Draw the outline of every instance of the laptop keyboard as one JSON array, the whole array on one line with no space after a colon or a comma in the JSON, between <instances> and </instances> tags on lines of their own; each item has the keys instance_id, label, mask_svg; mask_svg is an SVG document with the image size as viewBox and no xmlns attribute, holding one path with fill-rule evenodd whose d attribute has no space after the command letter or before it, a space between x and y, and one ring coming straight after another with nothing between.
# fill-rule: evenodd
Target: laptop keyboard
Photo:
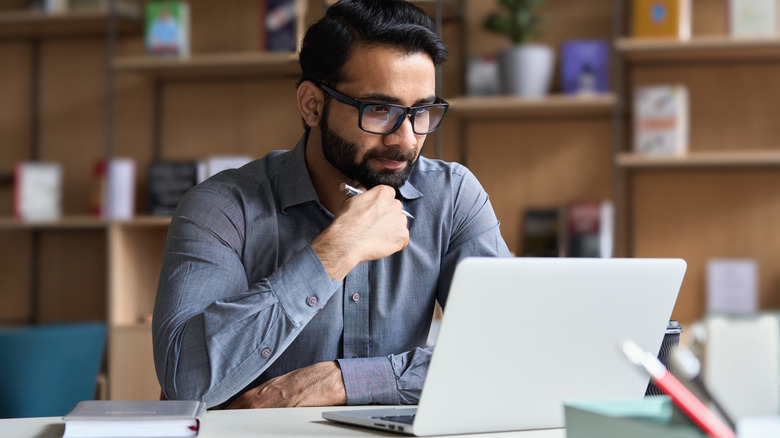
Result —
<instances>
[{"instance_id":1,"label":"laptop keyboard","mask_svg":"<svg viewBox=\"0 0 780 438\"><path fill-rule=\"evenodd\" d=\"M395 422L407 424L413 424L414 419L416 415L398 415L396 416L386 416L372 417L372 418L386 421L390 421Z\"/></svg>"}]
</instances>

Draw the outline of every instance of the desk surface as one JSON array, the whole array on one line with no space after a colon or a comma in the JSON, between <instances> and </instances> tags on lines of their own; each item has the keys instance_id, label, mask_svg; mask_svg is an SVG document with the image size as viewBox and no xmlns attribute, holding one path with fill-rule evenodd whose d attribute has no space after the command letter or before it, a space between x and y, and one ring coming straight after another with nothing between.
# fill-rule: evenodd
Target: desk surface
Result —
<instances>
[{"instance_id":1,"label":"desk surface","mask_svg":"<svg viewBox=\"0 0 780 438\"><path fill-rule=\"evenodd\" d=\"M234 438L281 437L288 438L364 437L379 436L388 437L402 437L403 435L363 428L341 425L322 419L321 412L325 410L333 410L334 406L325 408L299 408L221 411L206 412L198 438ZM61 438L64 431L64 423L60 417L44 417L40 418L8 419L0 419L0 430L4 436L23 438ZM539 438L565 438L565 431L561 429L474 435L469 436Z\"/></svg>"}]
</instances>

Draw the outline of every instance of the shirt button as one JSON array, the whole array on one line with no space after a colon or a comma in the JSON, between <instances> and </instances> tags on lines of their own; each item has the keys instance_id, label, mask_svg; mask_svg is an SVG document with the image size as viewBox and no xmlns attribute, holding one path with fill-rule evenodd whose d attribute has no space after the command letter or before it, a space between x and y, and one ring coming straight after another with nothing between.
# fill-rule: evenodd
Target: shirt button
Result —
<instances>
[{"instance_id":1,"label":"shirt button","mask_svg":"<svg viewBox=\"0 0 780 438\"><path fill-rule=\"evenodd\" d=\"M310 296L312 297L308 297L306 301L309 306L312 307L316 306L318 302L318 300L316 296Z\"/></svg>"},{"instance_id":2,"label":"shirt button","mask_svg":"<svg viewBox=\"0 0 780 438\"><path fill-rule=\"evenodd\" d=\"M354 302L358 302L360 299L361 298L359 293L355 292L356 293L353 293L351 297Z\"/></svg>"},{"instance_id":3,"label":"shirt button","mask_svg":"<svg viewBox=\"0 0 780 438\"><path fill-rule=\"evenodd\" d=\"M266 358L270 357L271 355L271 350L268 348L264 348L261 352L261 357Z\"/></svg>"}]
</instances>

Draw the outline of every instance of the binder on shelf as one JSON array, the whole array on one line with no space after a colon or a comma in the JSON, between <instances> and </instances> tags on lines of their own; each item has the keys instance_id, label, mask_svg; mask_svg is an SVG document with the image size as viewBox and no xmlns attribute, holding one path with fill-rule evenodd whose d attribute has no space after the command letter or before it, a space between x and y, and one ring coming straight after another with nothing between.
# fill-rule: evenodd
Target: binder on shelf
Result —
<instances>
[{"instance_id":1,"label":"binder on shelf","mask_svg":"<svg viewBox=\"0 0 780 438\"><path fill-rule=\"evenodd\" d=\"M728 12L728 27L730 36L735 37L775 37L777 34L777 15L778 11L777 0L727 0Z\"/></svg>"},{"instance_id":2,"label":"binder on shelf","mask_svg":"<svg viewBox=\"0 0 780 438\"><path fill-rule=\"evenodd\" d=\"M265 0L264 16L261 27L264 33L264 43L263 48L268 51L287 51L296 53L300 47L305 30L305 18L308 2L304 0Z\"/></svg>"},{"instance_id":3,"label":"binder on shelf","mask_svg":"<svg viewBox=\"0 0 780 438\"><path fill-rule=\"evenodd\" d=\"M683 40L689 39L691 35L691 0L632 0L632 33L635 38L677 38Z\"/></svg>"},{"instance_id":4,"label":"binder on shelf","mask_svg":"<svg viewBox=\"0 0 780 438\"><path fill-rule=\"evenodd\" d=\"M135 210L136 178L136 164L132 158L117 157L107 160L101 160L96 163L94 172L98 185L98 193L94 202L93 213L105 219L111 219L128 220L133 218Z\"/></svg>"},{"instance_id":5,"label":"binder on shelf","mask_svg":"<svg viewBox=\"0 0 780 438\"><path fill-rule=\"evenodd\" d=\"M145 31L144 29L146 51L149 55L168 57L188 57L190 52L190 13L188 3L183 1L150 1L145 4Z\"/></svg>"},{"instance_id":6,"label":"binder on shelf","mask_svg":"<svg viewBox=\"0 0 780 438\"><path fill-rule=\"evenodd\" d=\"M583 257L608 258L612 257L614 228L613 223L613 203L607 200L599 202L577 202L568 204L565 209L566 223L566 256L571 257Z\"/></svg>"},{"instance_id":7,"label":"binder on shelf","mask_svg":"<svg viewBox=\"0 0 780 438\"><path fill-rule=\"evenodd\" d=\"M686 86L679 84L655 85L637 87L634 97L634 152L648 155L679 156L687 153L689 145L689 110L688 91Z\"/></svg>"},{"instance_id":8,"label":"binder on shelf","mask_svg":"<svg viewBox=\"0 0 780 438\"><path fill-rule=\"evenodd\" d=\"M214 155L205 160L198 162L197 175L197 184L224 170L235 168L238 168L252 161L252 158L248 156L238 155Z\"/></svg>"},{"instance_id":9,"label":"binder on shelf","mask_svg":"<svg viewBox=\"0 0 780 438\"><path fill-rule=\"evenodd\" d=\"M78 403L75 408L64 417L65 427L64 438L101 437L108 438L117 437L193 437L198 435L201 420L205 412L206 404L201 401L126 401L86 400Z\"/></svg>"},{"instance_id":10,"label":"binder on shelf","mask_svg":"<svg viewBox=\"0 0 780 438\"><path fill-rule=\"evenodd\" d=\"M17 164L14 171L14 215L18 220L32 221L55 220L62 218L63 169L61 163L51 162L28 161Z\"/></svg>"},{"instance_id":11,"label":"binder on shelf","mask_svg":"<svg viewBox=\"0 0 780 438\"><path fill-rule=\"evenodd\" d=\"M29 0L28 3L28 9L39 10L49 13L62 13L67 12L69 4L69 0Z\"/></svg>"},{"instance_id":12,"label":"binder on shelf","mask_svg":"<svg viewBox=\"0 0 780 438\"><path fill-rule=\"evenodd\" d=\"M198 166L196 162L175 162L157 161L150 164L148 175L149 214L167 216L172 215L183 195L197 183L197 176Z\"/></svg>"},{"instance_id":13,"label":"binder on shelf","mask_svg":"<svg viewBox=\"0 0 780 438\"><path fill-rule=\"evenodd\" d=\"M561 209L556 207L550 208L528 208L524 211L523 218L522 229L521 256L530 257L558 257L564 255L565 248L563 238L563 214Z\"/></svg>"},{"instance_id":14,"label":"binder on shelf","mask_svg":"<svg viewBox=\"0 0 780 438\"><path fill-rule=\"evenodd\" d=\"M563 93L568 94L588 95L599 93L607 93L609 89L609 53L610 49L607 41L598 39L579 39L563 41L561 48L561 85Z\"/></svg>"}]
</instances>

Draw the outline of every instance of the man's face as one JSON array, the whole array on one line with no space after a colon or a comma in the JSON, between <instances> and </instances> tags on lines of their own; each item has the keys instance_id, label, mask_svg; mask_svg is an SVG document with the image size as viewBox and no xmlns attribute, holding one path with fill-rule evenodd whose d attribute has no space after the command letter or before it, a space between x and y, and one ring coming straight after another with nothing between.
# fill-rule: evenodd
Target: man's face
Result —
<instances>
[{"instance_id":1,"label":"man's face","mask_svg":"<svg viewBox=\"0 0 780 438\"><path fill-rule=\"evenodd\" d=\"M331 99L324 109L320 128L323 153L328 162L348 179L357 181L369 188L382 184L398 188L405 182L415 165L426 136L414 134L408 116L397 131L386 135L371 134L360 129L358 123L358 109ZM385 103L412 106L430 103L435 99L435 69L430 58L422 53L409 54L391 47L380 45L357 48L345 65L345 81L334 87L340 92L360 101Z\"/></svg>"}]
</instances>

